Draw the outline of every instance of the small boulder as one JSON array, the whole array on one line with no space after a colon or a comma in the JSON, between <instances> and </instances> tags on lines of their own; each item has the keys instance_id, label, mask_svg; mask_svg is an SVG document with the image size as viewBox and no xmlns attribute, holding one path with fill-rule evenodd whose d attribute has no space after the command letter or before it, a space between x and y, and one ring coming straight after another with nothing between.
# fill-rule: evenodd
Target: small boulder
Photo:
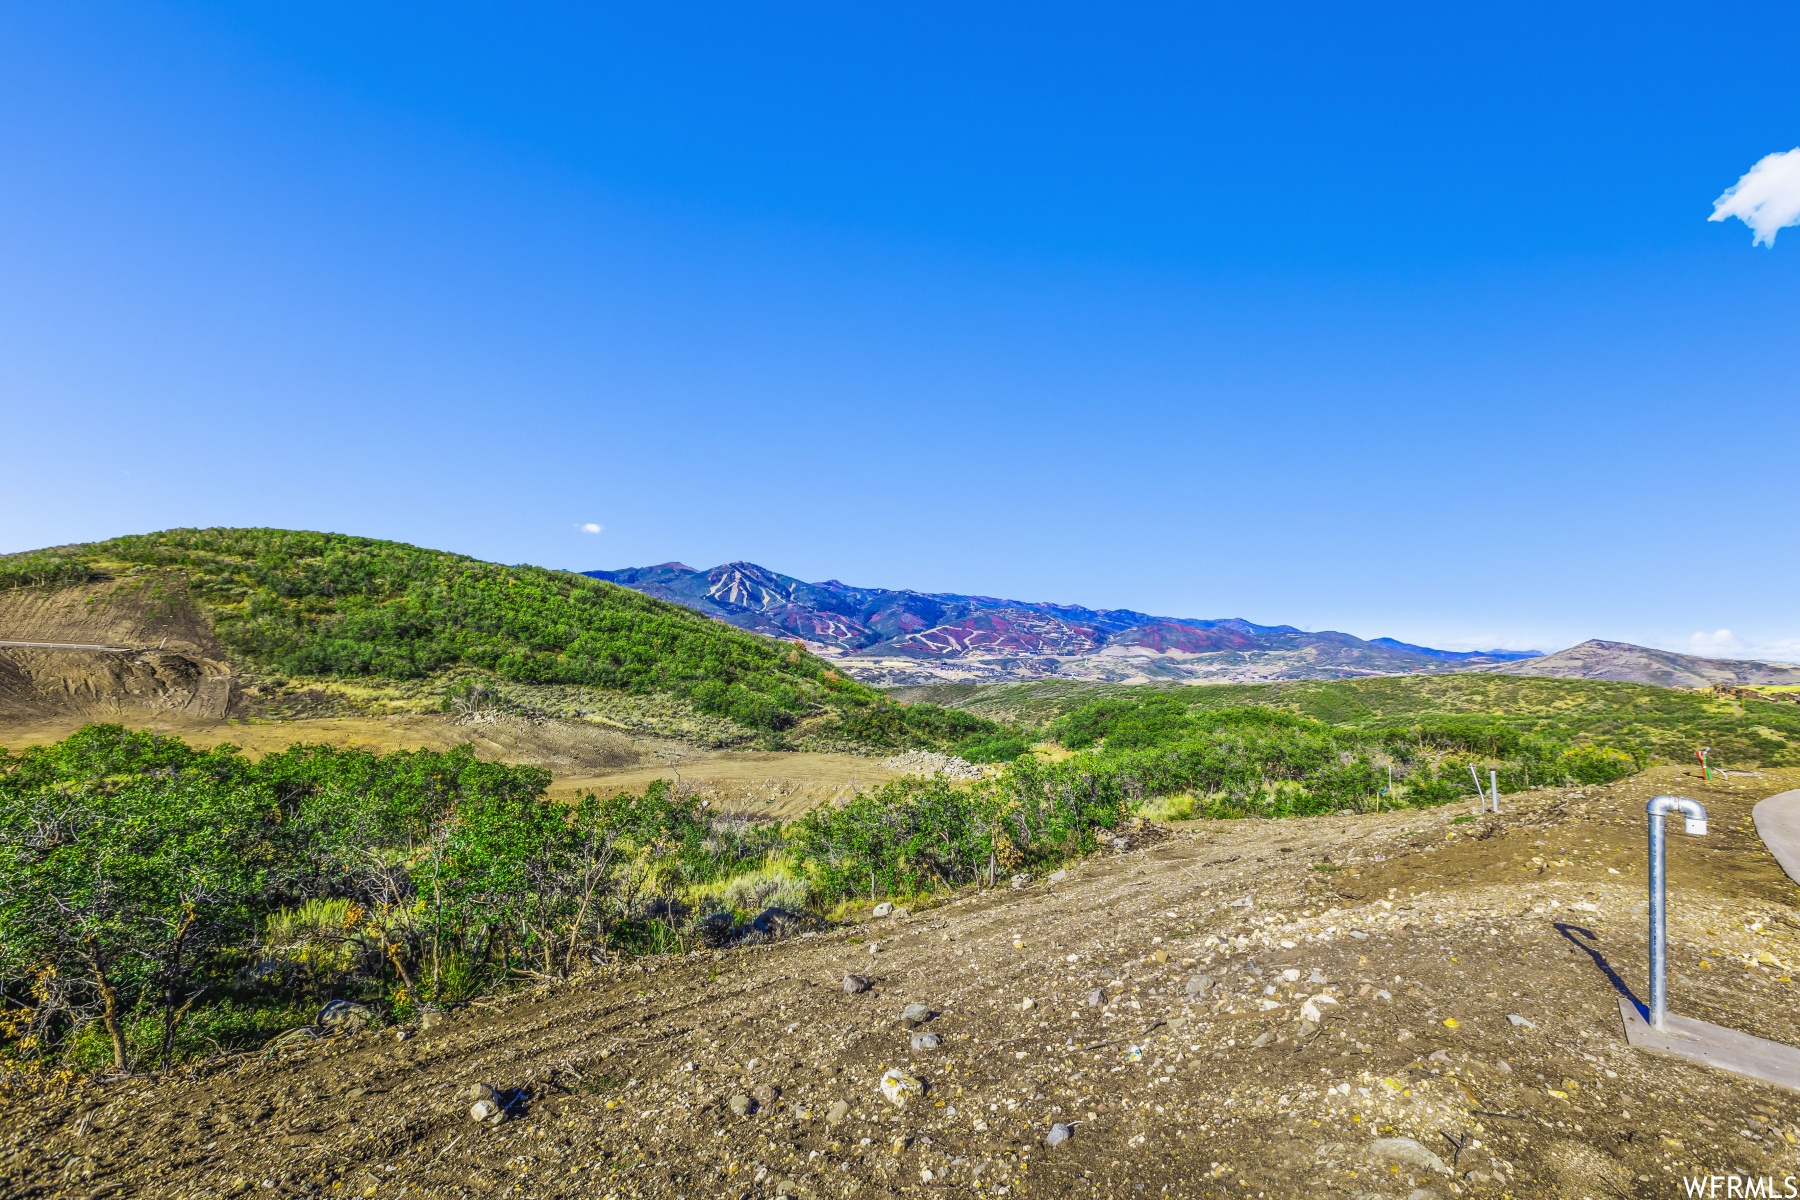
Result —
<instances>
[{"instance_id":1,"label":"small boulder","mask_svg":"<svg viewBox=\"0 0 1800 1200\"><path fill-rule=\"evenodd\" d=\"M856 994L868 991L872 985L872 981L866 977L854 974L846 973L842 985L845 992L851 994Z\"/></svg>"},{"instance_id":2,"label":"small boulder","mask_svg":"<svg viewBox=\"0 0 1800 1200\"><path fill-rule=\"evenodd\" d=\"M876 918L885 918L894 912L894 905L890 902L881 902L874 907L872 911L872 916Z\"/></svg>"},{"instance_id":3,"label":"small boulder","mask_svg":"<svg viewBox=\"0 0 1800 1200\"><path fill-rule=\"evenodd\" d=\"M897 1107L903 1108L910 1097L923 1094L924 1086L921 1081L897 1069L890 1068L883 1075L880 1082L880 1089L884 1097Z\"/></svg>"},{"instance_id":4,"label":"small boulder","mask_svg":"<svg viewBox=\"0 0 1800 1200\"><path fill-rule=\"evenodd\" d=\"M469 1117L474 1122L497 1126L505 1121L508 1111L507 1096L486 1083L474 1083L464 1090L462 1098L472 1101L469 1111Z\"/></svg>"},{"instance_id":5,"label":"small boulder","mask_svg":"<svg viewBox=\"0 0 1800 1200\"><path fill-rule=\"evenodd\" d=\"M1329 981L1327 977L1321 969L1315 967L1308 976L1306 982L1315 985L1328 983Z\"/></svg>"},{"instance_id":6,"label":"small boulder","mask_svg":"<svg viewBox=\"0 0 1800 1200\"><path fill-rule=\"evenodd\" d=\"M1535 1024L1522 1016L1515 1014L1509 1014L1507 1017L1508 1022L1515 1027L1536 1028Z\"/></svg>"},{"instance_id":7,"label":"small boulder","mask_svg":"<svg viewBox=\"0 0 1800 1200\"><path fill-rule=\"evenodd\" d=\"M1025 1012L1032 1011L1035 1007L1035 1002L1032 997L1026 996L1020 1003L1018 1007L1020 1011Z\"/></svg>"},{"instance_id":8,"label":"small boulder","mask_svg":"<svg viewBox=\"0 0 1800 1200\"><path fill-rule=\"evenodd\" d=\"M1021 873L1012 876L1010 882L1013 889L1017 890L1025 888L1030 883L1030 875Z\"/></svg>"},{"instance_id":9,"label":"small boulder","mask_svg":"<svg viewBox=\"0 0 1800 1200\"><path fill-rule=\"evenodd\" d=\"M1073 1130L1071 1126L1061 1123L1055 1123L1051 1127L1046 1139L1046 1145L1052 1147L1059 1145L1071 1139L1073 1135Z\"/></svg>"},{"instance_id":10,"label":"small boulder","mask_svg":"<svg viewBox=\"0 0 1800 1200\"><path fill-rule=\"evenodd\" d=\"M846 1101L838 1100L831 1105L827 1111L826 1118L827 1125L834 1125L841 1124L849 1115L850 1107Z\"/></svg>"},{"instance_id":11,"label":"small boulder","mask_svg":"<svg viewBox=\"0 0 1800 1200\"><path fill-rule=\"evenodd\" d=\"M1369 1153L1392 1162L1445 1174L1451 1173L1450 1168L1440 1157L1418 1141L1405 1137L1377 1139L1369 1145Z\"/></svg>"},{"instance_id":12,"label":"small boulder","mask_svg":"<svg viewBox=\"0 0 1800 1200\"><path fill-rule=\"evenodd\" d=\"M745 1116L751 1111L753 1102L750 1096L740 1092L732 1095L727 1103L731 1112L738 1116Z\"/></svg>"},{"instance_id":13,"label":"small boulder","mask_svg":"<svg viewBox=\"0 0 1800 1200\"><path fill-rule=\"evenodd\" d=\"M780 1089L772 1084L764 1083L754 1089L752 1096L760 1110L773 1110L780 1096Z\"/></svg>"},{"instance_id":14,"label":"small boulder","mask_svg":"<svg viewBox=\"0 0 1800 1200\"><path fill-rule=\"evenodd\" d=\"M337 998L325 1004L319 1013L317 1024L335 1032L349 1032L361 1028L369 1022L373 1015L372 1010L362 1004Z\"/></svg>"},{"instance_id":15,"label":"small boulder","mask_svg":"<svg viewBox=\"0 0 1800 1200\"><path fill-rule=\"evenodd\" d=\"M911 1037L911 1047L915 1052L933 1050L938 1048L943 1044L940 1036L934 1033L917 1033Z\"/></svg>"},{"instance_id":16,"label":"small boulder","mask_svg":"<svg viewBox=\"0 0 1800 1200\"><path fill-rule=\"evenodd\" d=\"M929 1007L923 1004L913 1003L907 1005L902 1012L901 1020L909 1029L914 1028L930 1020L933 1014Z\"/></svg>"},{"instance_id":17,"label":"small boulder","mask_svg":"<svg viewBox=\"0 0 1800 1200\"><path fill-rule=\"evenodd\" d=\"M1103 1005L1106 1000L1104 988L1093 988L1086 994L1086 1004L1090 1007L1098 1007Z\"/></svg>"}]
</instances>

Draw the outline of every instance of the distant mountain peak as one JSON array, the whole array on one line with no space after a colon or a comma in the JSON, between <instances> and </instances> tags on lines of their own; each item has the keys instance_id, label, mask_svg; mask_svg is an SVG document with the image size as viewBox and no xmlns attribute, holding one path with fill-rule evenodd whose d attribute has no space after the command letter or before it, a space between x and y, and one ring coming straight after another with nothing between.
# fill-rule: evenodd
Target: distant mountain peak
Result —
<instances>
[{"instance_id":1,"label":"distant mountain peak","mask_svg":"<svg viewBox=\"0 0 1800 1200\"><path fill-rule=\"evenodd\" d=\"M1592 679L1694 688L1721 684L1740 685L1800 685L1800 666L1747 660L1712 659L1600 639L1592 639L1571 648L1531 661L1502 664L1484 668L1493 673Z\"/></svg>"},{"instance_id":2,"label":"distant mountain peak","mask_svg":"<svg viewBox=\"0 0 1800 1200\"><path fill-rule=\"evenodd\" d=\"M1542 651L1510 651L1498 649L1486 651L1471 651L1463 652L1439 650L1406 643L1389 638L1372 639L1371 643L1404 652L1418 654L1448 662L1465 662L1474 660L1495 661L1514 661L1542 657Z\"/></svg>"}]
</instances>

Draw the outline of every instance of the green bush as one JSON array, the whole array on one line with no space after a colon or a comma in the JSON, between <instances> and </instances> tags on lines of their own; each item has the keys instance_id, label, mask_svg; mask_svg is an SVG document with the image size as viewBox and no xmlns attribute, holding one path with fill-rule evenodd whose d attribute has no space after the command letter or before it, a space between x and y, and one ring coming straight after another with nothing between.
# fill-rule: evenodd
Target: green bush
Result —
<instances>
[{"instance_id":1,"label":"green bush","mask_svg":"<svg viewBox=\"0 0 1800 1200\"><path fill-rule=\"evenodd\" d=\"M1559 764L1568 780L1582 784L1603 784L1612 782L1635 773L1639 768L1631 756L1620 750L1608 747L1583 745L1568 748L1559 755Z\"/></svg>"},{"instance_id":2,"label":"green bush","mask_svg":"<svg viewBox=\"0 0 1800 1200\"><path fill-rule=\"evenodd\" d=\"M0 590L29 586L56 586L88 582L100 574L80 555L47 550L0 555Z\"/></svg>"}]
</instances>

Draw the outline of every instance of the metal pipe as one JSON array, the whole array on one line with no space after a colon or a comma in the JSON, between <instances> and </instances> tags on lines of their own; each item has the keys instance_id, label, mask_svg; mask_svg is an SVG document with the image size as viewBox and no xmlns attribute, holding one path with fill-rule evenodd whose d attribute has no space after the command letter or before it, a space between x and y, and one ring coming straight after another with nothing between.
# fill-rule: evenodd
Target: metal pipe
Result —
<instances>
[{"instance_id":1,"label":"metal pipe","mask_svg":"<svg viewBox=\"0 0 1800 1200\"><path fill-rule=\"evenodd\" d=\"M1478 773L1473 763L1469 763L1469 768L1471 772L1472 778L1477 789L1477 794L1481 804L1480 812L1485 813L1487 810L1487 802L1485 792L1481 785Z\"/></svg>"},{"instance_id":2,"label":"metal pipe","mask_svg":"<svg viewBox=\"0 0 1800 1200\"><path fill-rule=\"evenodd\" d=\"M1663 795L1654 798L1646 805L1649 827L1648 842L1649 864L1649 937L1650 945L1649 990L1650 1025L1661 1030L1666 1019L1666 888L1664 815L1673 811L1680 811L1685 817L1685 833L1704 836L1707 832L1707 819L1704 807L1690 798Z\"/></svg>"},{"instance_id":3,"label":"metal pipe","mask_svg":"<svg viewBox=\"0 0 1800 1200\"><path fill-rule=\"evenodd\" d=\"M1490 768L1490 788L1493 805L1493 812L1497 814L1500 812L1499 794L1497 784L1497 772Z\"/></svg>"}]
</instances>

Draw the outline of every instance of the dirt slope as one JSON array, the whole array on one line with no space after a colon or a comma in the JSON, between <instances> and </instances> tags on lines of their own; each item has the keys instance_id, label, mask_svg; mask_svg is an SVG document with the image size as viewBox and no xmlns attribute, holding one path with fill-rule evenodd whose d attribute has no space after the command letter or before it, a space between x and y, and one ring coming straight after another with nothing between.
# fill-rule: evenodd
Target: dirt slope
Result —
<instances>
[{"instance_id":1,"label":"dirt slope","mask_svg":"<svg viewBox=\"0 0 1800 1200\"><path fill-rule=\"evenodd\" d=\"M1796 892L1747 830L1754 800L1800 783L1796 770L1706 784L1665 768L1611 788L1509 798L1509 812L1456 824L1457 811L1205 825L1084 860L1061 881L966 895L929 911L854 924L788 942L609 971L458 1011L430 1028L372 1031L271 1056L221 1057L173 1081L86 1085L15 1107L0 1165L4 1196L455 1195L724 1197L941 1195L1674 1197L1683 1172L1794 1173L1800 1097L1625 1047L1609 970L1642 994L1643 799L1659 790L1683 790L1709 805L1716 833L1704 841L1672 835L1672 1003L1675 1010L1791 1042L1800 1036L1791 975ZM525 1094L496 1129L470 1123L465 1088L476 1082ZM915 1050L897 1018L910 1002L928 1005L941 1048ZM877 1085L888 1067L910 1070L928 1090L897 1110ZM1328 994L1320 1030L1297 1024L1304 998ZM854 996L838 985L846 969L871 975L875 987ZM1046 1147L1052 1122L1073 1124L1072 1140Z\"/></svg>"},{"instance_id":2,"label":"dirt slope","mask_svg":"<svg viewBox=\"0 0 1800 1200\"><path fill-rule=\"evenodd\" d=\"M219 721L232 711L234 692L231 668L207 621L188 597L185 579L177 572L54 588L17 588L0 591L0 642L29 642L114 647L118 650L47 649L0 646L0 721L23 722L69 717L114 721L130 715Z\"/></svg>"},{"instance_id":3,"label":"dirt slope","mask_svg":"<svg viewBox=\"0 0 1800 1200\"><path fill-rule=\"evenodd\" d=\"M202 659L224 661L225 655L206 620L189 598L185 578L177 572L164 572L131 578L52 588L31 587L0 590L0 641L25 641L108 645L136 649L158 648Z\"/></svg>"}]
</instances>

